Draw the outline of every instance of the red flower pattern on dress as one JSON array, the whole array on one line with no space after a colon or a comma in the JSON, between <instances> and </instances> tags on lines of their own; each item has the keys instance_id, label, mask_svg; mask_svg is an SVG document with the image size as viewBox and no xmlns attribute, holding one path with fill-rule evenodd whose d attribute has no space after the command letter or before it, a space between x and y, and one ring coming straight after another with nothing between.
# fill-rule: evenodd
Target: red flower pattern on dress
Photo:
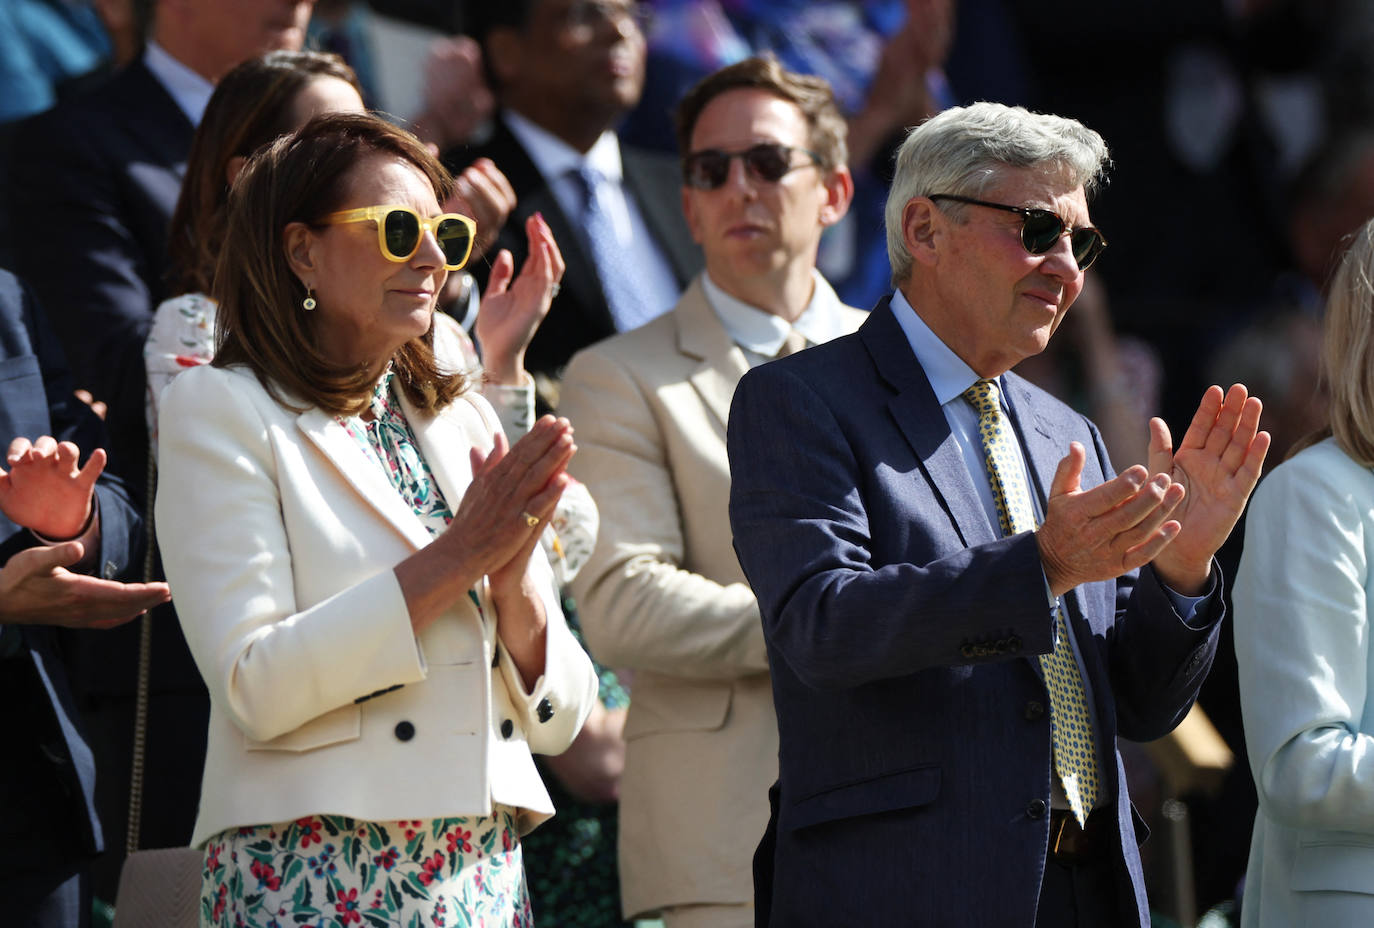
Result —
<instances>
[{"instance_id":1,"label":"red flower pattern on dress","mask_svg":"<svg viewBox=\"0 0 1374 928\"><path fill-rule=\"evenodd\" d=\"M470 840L473 832L464 830L460 826L447 834L448 853L452 854L461 851L465 853L471 853L473 849Z\"/></svg>"},{"instance_id":2,"label":"red flower pattern on dress","mask_svg":"<svg viewBox=\"0 0 1374 928\"><path fill-rule=\"evenodd\" d=\"M357 889L353 888L346 891L340 891L335 905L336 911L340 913L344 925L361 923L362 917L358 910Z\"/></svg>"},{"instance_id":3,"label":"red flower pattern on dress","mask_svg":"<svg viewBox=\"0 0 1374 928\"><path fill-rule=\"evenodd\" d=\"M258 889L266 888L270 890L278 890L281 885L281 877L275 874L275 867L260 860L254 859L250 867L251 874L258 879Z\"/></svg>"},{"instance_id":4,"label":"red flower pattern on dress","mask_svg":"<svg viewBox=\"0 0 1374 928\"><path fill-rule=\"evenodd\" d=\"M444 862L442 852L436 850L432 856L424 860L422 864L423 872L417 876L418 880L426 886L430 885L435 879Z\"/></svg>"},{"instance_id":5,"label":"red flower pattern on dress","mask_svg":"<svg viewBox=\"0 0 1374 928\"><path fill-rule=\"evenodd\" d=\"M323 823L317 818L307 817L296 820L294 824L301 830L301 848L309 847L312 843L320 844L323 840L322 835Z\"/></svg>"}]
</instances>

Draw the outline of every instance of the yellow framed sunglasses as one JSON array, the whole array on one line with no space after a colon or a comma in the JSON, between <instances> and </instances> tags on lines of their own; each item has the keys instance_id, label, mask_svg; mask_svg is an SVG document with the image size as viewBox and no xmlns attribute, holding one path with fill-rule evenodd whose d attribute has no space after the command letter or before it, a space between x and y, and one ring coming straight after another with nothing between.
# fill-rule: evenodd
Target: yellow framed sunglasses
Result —
<instances>
[{"instance_id":1,"label":"yellow framed sunglasses","mask_svg":"<svg viewBox=\"0 0 1374 928\"><path fill-rule=\"evenodd\" d=\"M465 265L471 253L475 237L476 223L472 218L456 213L446 213L426 219L410 208L397 205L380 205L330 213L318 221L322 225L330 225L369 221L376 222L379 247L384 257L393 262L401 263L410 260L419 248L424 232L432 232L444 255L444 266L449 270L458 270Z\"/></svg>"}]
</instances>

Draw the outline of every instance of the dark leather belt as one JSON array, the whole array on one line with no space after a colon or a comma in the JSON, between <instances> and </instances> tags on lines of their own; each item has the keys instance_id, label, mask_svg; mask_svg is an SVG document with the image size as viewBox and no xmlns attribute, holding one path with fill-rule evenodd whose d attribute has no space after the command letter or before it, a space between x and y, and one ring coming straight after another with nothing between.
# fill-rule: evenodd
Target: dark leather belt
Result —
<instances>
[{"instance_id":1,"label":"dark leather belt","mask_svg":"<svg viewBox=\"0 0 1374 928\"><path fill-rule=\"evenodd\" d=\"M1110 816L1101 811L1090 814L1085 828L1080 827L1072 812L1066 809L1052 809L1050 817L1049 844L1049 856L1056 861L1066 864L1081 864L1101 860L1108 851L1112 830Z\"/></svg>"}]
</instances>

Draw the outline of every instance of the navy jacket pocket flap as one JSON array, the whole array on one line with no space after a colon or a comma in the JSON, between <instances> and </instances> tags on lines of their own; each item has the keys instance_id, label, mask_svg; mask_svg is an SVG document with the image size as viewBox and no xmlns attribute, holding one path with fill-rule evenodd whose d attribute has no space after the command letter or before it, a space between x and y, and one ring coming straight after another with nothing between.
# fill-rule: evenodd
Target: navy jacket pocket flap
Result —
<instances>
[{"instance_id":1,"label":"navy jacket pocket flap","mask_svg":"<svg viewBox=\"0 0 1374 928\"><path fill-rule=\"evenodd\" d=\"M896 772L830 789L796 801L783 815L786 828L797 829L838 819L874 814L927 805L935 799L939 791L941 772L938 766L928 765Z\"/></svg>"},{"instance_id":2,"label":"navy jacket pocket flap","mask_svg":"<svg viewBox=\"0 0 1374 928\"><path fill-rule=\"evenodd\" d=\"M1342 844L1338 838L1329 842L1300 844L1295 856L1290 885L1293 891L1329 891L1374 894L1374 844L1354 841Z\"/></svg>"}]
</instances>

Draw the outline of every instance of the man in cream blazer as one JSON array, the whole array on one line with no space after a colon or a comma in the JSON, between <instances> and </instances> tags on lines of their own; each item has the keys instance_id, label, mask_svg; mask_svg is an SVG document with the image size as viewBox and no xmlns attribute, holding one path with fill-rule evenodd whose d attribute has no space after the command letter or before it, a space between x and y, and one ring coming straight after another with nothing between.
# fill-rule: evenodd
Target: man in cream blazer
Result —
<instances>
[{"instance_id":1,"label":"man in cream blazer","mask_svg":"<svg viewBox=\"0 0 1374 928\"><path fill-rule=\"evenodd\" d=\"M758 607L733 553L728 517L729 476L725 442L727 413L736 384L751 366L855 330L866 314L842 304L814 266L821 232L845 214L854 189L845 161L845 125L825 81L788 72L771 58L753 58L714 73L689 92L678 108L679 140L684 156L683 206L690 229L705 253L706 267L669 314L576 354L566 371L560 409L577 427L579 453L571 469L595 496L603 518L596 550L573 584L587 641L601 663L634 671L620 812L620 870L625 917L660 912L667 927L753 925L751 859L769 817L767 790L777 777L777 730Z\"/></svg>"}]
</instances>

